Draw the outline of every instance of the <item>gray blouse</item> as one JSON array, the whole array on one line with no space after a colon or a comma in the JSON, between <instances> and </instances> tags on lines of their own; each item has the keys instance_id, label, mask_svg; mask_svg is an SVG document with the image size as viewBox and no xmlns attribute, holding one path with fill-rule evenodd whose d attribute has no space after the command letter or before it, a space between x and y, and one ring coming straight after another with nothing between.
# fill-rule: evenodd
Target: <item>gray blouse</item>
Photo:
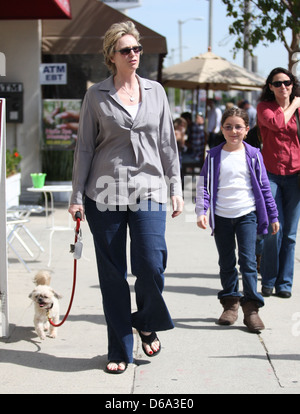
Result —
<instances>
[{"instance_id":1,"label":"gray blouse","mask_svg":"<svg viewBox=\"0 0 300 414\"><path fill-rule=\"evenodd\" d=\"M167 194L174 195L182 195L179 160L172 119L167 98L164 89L159 83L141 78L137 76L141 91L141 104L134 120L124 107L118 96L112 77L90 87L86 93L81 110L77 142L74 156L73 177L73 192L71 198L71 204L83 204L83 194L104 205L127 205L134 204L139 200L149 199L162 203L167 203Z\"/></svg>"}]
</instances>

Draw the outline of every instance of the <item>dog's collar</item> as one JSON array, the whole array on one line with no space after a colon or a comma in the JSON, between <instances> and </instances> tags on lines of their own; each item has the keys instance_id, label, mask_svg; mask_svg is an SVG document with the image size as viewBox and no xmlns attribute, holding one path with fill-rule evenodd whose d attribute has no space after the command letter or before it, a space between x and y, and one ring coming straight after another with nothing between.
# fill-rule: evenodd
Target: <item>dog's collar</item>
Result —
<instances>
[{"instance_id":1,"label":"dog's collar","mask_svg":"<svg viewBox=\"0 0 300 414\"><path fill-rule=\"evenodd\" d=\"M53 305L53 302L49 308L45 308L45 310L50 311L53 307L54 303Z\"/></svg>"}]
</instances>

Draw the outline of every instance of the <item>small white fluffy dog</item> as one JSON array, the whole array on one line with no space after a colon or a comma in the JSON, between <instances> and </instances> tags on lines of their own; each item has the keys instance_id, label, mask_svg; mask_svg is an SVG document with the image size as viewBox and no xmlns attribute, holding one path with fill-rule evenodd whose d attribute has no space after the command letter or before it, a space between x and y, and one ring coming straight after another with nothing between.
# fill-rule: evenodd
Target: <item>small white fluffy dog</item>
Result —
<instances>
[{"instance_id":1,"label":"small white fluffy dog","mask_svg":"<svg viewBox=\"0 0 300 414\"><path fill-rule=\"evenodd\" d=\"M34 319L34 323L35 329L39 337L43 340L46 338L45 331L49 331L50 338L57 338L57 328L51 325L48 320L48 311L50 318L54 324L58 324L59 320L59 304L58 300L62 297L57 293L50 287L51 277L48 271L40 271L35 275L34 280L35 285L36 283L36 288L30 293L29 297L34 303L35 310Z\"/></svg>"}]
</instances>

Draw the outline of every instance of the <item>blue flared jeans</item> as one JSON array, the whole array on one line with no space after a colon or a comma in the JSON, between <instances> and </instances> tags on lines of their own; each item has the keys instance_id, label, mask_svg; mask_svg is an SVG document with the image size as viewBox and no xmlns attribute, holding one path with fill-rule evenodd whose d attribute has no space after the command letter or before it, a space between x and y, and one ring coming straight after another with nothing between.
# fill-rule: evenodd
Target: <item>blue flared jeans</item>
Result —
<instances>
[{"instance_id":1,"label":"blue flared jeans","mask_svg":"<svg viewBox=\"0 0 300 414\"><path fill-rule=\"evenodd\" d=\"M276 202L279 214L280 230L276 235L271 235L271 228L269 228L269 233L264 239L260 271L262 276L262 285L267 288L275 288L276 293L283 291L291 292L292 288L294 271L295 249L297 232L300 213L300 190L298 184L298 175L280 176L268 173L272 194Z\"/></svg>"},{"instance_id":2,"label":"blue flared jeans","mask_svg":"<svg viewBox=\"0 0 300 414\"><path fill-rule=\"evenodd\" d=\"M231 296L241 297L241 303L248 301L255 301L259 307L264 306L264 299L257 291L257 276L256 253L257 223L256 211L237 218L225 218L215 215L215 226L214 235L217 248L219 255L220 277L223 290L219 292L218 297L220 299ZM236 241L238 248L238 262L242 276L243 288L243 295L239 290L239 282L238 271L236 267Z\"/></svg>"},{"instance_id":3,"label":"blue flared jeans","mask_svg":"<svg viewBox=\"0 0 300 414\"><path fill-rule=\"evenodd\" d=\"M85 212L94 240L100 286L102 296L104 312L107 324L108 338L108 360L133 362L133 339L132 328L148 332L172 329L174 326L162 294L164 286L164 275L167 259L167 250L165 240L166 206L149 200L144 201L134 206L113 206L109 210L99 209L95 201L86 197L85 206ZM136 300L135 312L131 311L131 298L129 286L127 280L127 232L128 228L130 237L130 248L131 270L136 279L134 288Z\"/></svg>"}]
</instances>

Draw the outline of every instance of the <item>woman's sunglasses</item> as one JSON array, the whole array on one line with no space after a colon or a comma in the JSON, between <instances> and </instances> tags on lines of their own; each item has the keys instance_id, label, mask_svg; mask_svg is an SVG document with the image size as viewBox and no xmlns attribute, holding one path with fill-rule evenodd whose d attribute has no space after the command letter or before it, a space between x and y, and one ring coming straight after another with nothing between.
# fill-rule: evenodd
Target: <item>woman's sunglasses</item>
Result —
<instances>
[{"instance_id":1,"label":"woman's sunglasses","mask_svg":"<svg viewBox=\"0 0 300 414\"><path fill-rule=\"evenodd\" d=\"M274 87L278 88L282 86L283 83L285 86L286 87L290 86L292 83L292 81L290 80L287 80L283 81L275 81L271 83Z\"/></svg>"},{"instance_id":2,"label":"woman's sunglasses","mask_svg":"<svg viewBox=\"0 0 300 414\"><path fill-rule=\"evenodd\" d=\"M129 55L132 50L135 54L136 54L140 53L143 49L142 46L135 46L131 48L128 47L118 50L115 51L121 53L121 55Z\"/></svg>"}]
</instances>

